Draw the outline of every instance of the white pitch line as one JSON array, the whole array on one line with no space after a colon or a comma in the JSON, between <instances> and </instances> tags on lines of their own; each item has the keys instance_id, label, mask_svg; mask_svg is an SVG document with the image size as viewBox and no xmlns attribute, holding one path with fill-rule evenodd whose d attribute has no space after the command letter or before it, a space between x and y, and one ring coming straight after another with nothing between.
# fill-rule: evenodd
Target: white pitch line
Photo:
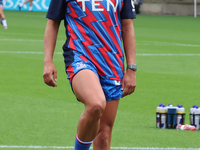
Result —
<instances>
[{"instance_id":1,"label":"white pitch line","mask_svg":"<svg viewBox=\"0 0 200 150\"><path fill-rule=\"evenodd\" d=\"M169 148L171 147L166 148L156 147L111 147L111 149L126 150L200 150L200 148L177 148L173 147ZM16 149L21 148L32 149L30 148L35 149L74 149L74 146L22 146L12 145L14 146L10 145L12 146L6 145L0 145L0 150L1 148L5 148ZM92 148L93 147L89 148L92 149Z\"/></svg>"},{"instance_id":2,"label":"white pitch line","mask_svg":"<svg viewBox=\"0 0 200 150\"><path fill-rule=\"evenodd\" d=\"M29 39L0 39L0 41L12 41L25 42L27 41L32 42L43 42L45 40L41 40Z\"/></svg>"},{"instance_id":3,"label":"white pitch line","mask_svg":"<svg viewBox=\"0 0 200 150\"><path fill-rule=\"evenodd\" d=\"M18 51L0 51L0 53L4 53L13 54L44 54L44 52L38 52L24 51L26 52ZM62 54L62 52L54 52L54 54Z\"/></svg>"},{"instance_id":4,"label":"white pitch line","mask_svg":"<svg viewBox=\"0 0 200 150\"><path fill-rule=\"evenodd\" d=\"M7 145L0 145L0 148L14 148L12 149L19 148L28 148L28 149L30 148L34 149L32 148L37 149L42 149L40 148L45 149L50 149L48 148L54 149L52 148L57 149L72 149L75 147L71 146L64 146L66 147L62 146L19 146L15 145L11 146Z\"/></svg>"},{"instance_id":5,"label":"white pitch line","mask_svg":"<svg viewBox=\"0 0 200 150\"><path fill-rule=\"evenodd\" d=\"M200 56L200 54L137 54L135 55L142 56Z\"/></svg>"},{"instance_id":6,"label":"white pitch line","mask_svg":"<svg viewBox=\"0 0 200 150\"><path fill-rule=\"evenodd\" d=\"M44 42L44 40L28 39L0 39L0 41L11 41L24 42ZM57 40L57 42L63 42L63 43L66 41L62 40Z\"/></svg>"},{"instance_id":7,"label":"white pitch line","mask_svg":"<svg viewBox=\"0 0 200 150\"><path fill-rule=\"evenodd\" d=\"M175 43L164 42L152 41L138 41L140 42L136 42L136 44L143 45L158 45L165 46L163 45L168 46L176 46L191 47L200 47L200 45L189 44Z\"/></svg>"}]
</instances>

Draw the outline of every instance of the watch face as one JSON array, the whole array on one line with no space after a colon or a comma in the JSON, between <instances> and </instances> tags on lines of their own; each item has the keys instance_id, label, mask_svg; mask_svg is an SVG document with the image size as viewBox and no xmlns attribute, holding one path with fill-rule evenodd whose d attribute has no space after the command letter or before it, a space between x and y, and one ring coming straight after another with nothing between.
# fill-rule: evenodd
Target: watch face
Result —
<instances>
[{"instance_id":1,"label":"watch face","mask_svg":"<svg viewBox=\"0 0 200 150\"><path fill-rule=\"evenodd\" d=\"M130 69L136 71L138 69L134 68L132 68Z\"/></svg>"},{"instance_id":2,"label":"watch face","mask_svg":"<svg viewBox=\"0 0 200 150\"><path fill-rule=\"evenodd\" d=\"M133 64L131 64L127 66L127 69L130 69L136 71L137 69L137 65Z\"/></svg>"}]
</instances>

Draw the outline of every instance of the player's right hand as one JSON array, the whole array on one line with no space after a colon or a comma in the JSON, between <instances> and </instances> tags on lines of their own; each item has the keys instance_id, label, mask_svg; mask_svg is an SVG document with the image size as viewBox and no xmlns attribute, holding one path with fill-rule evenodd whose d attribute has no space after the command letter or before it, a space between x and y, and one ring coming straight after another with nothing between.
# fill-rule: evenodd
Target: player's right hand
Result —
<instances>
[{"instance_id":1,"label":"player's right hand","mask_svg":"<svg viewBox=\"0 0 200 150\"><path fill-rule=\"evenodd\" d=\"M53 63L46 63L44 66L43 78L45 83L50 86L55 87L57 87L57 84L54 82L57 81L57 71Z\"/></svg>"}]
</instances>

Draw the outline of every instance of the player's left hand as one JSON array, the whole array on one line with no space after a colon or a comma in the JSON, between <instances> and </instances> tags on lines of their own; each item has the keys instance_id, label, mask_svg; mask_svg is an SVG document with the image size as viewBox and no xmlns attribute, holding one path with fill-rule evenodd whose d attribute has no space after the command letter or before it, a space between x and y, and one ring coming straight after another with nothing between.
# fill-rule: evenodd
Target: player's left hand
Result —
<instances>
[{"instance_id":1,"label":"player's left hand","mask_svg":"<svg viewBox=\"0 0 200 150\"><path fill-rule=\"evenodd\" d=\"M126 74L125 74L123 79L122 81L122 85L121 90L122 88L123 93L122 97L129 95L135 91L136 83L136 71L135 71L128 69L127 70Z\"/></svg>"}]
</instances>

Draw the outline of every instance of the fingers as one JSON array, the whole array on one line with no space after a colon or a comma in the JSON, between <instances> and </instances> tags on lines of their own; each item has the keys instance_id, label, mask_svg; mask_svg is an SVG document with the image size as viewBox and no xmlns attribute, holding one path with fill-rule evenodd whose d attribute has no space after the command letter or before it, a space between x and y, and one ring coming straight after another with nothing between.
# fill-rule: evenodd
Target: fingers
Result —
<instances>
[{"instance_id":1,"label":"fingers","mask_svg":"<svg viewBox=\"0 0 200 150\"><path fill-rule=\"evenodd\" d=\"M129 71L128 69L122 80L122 86L121 86L123 93L122 97L132 94L135 90L136 84L136 72L132 70L129 69Z\"/></svg>"},{"instance_id":2,"label":"fingers","mask_svg":"<svg viewBox=\"0 0 200 150\"><path fill-rule=\"evenodd\" d=\"M56 83L53 81L57 81L57 74L55 71L53 75L51 72L44 72L43 76L44 82L48 85L53 87L57 87ZM54 76L54 80L53 78Z\"/></svg>"},{"instance_id":3,"label":"fingers","mask_svg":"<svg viewBox=\"0 0 200 150\"><path fill-rule=\"evenodd\" d=\"M57 71L53 63L52 62L48 63L50 62L46 63L45 62L43 76L44 82L48 85L53 87L57 87L56 83L54 82L57 81Z\"/></svg>"},{"instance_id":4,"label":"fingers","mask_svg":"<svg viewBox=\"0 0 200 150\"><path fill-rule=\"evenodd\" d=\"M122 97L124 97L133 93L135 90L136 85L126 85L126 88L125 86L124 91Z\"/></svg>"},{"instance_id":5,"label":"fingers","mask_svg":"<svg viewBox=\"0 0 200 150\"><path fill-rule=\"evenodd\" d=\"M122 80L121 91L124 91L124 86L125 86L123 81Z\"/></svg>"},{"instance_id":6,"label":"fingers","mask_svg":"<svg viewBox=\"0 0 200 150\"><path fill-rule=\"evenodd\" d=\"M57 81L57 73L54 73L54 77L53 75L54 79L54 81L58 82Z\"/></svg>"}]
</instances>

